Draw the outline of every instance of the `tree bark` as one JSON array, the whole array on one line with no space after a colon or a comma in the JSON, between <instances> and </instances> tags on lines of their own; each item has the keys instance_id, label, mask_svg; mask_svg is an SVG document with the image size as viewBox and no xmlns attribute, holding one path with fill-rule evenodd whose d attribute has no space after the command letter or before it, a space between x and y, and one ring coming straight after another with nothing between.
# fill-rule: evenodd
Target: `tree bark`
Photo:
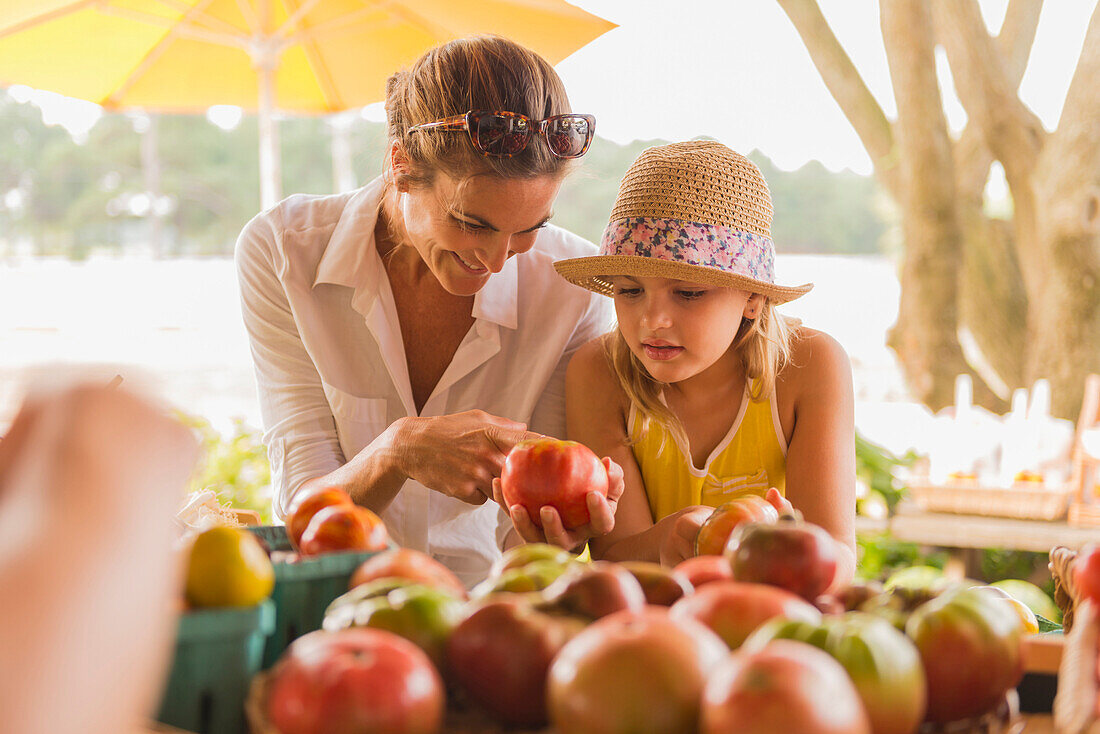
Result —
<instances>
[{"instance_id":1,"label":"tree bark","mask_svg":"<svg viewBox=\"0 0 1100 734\"><path fill-rule=\"evenodd\" d=\"M1100 88L1095 81L1100 77L1100 6L1094 10L1057 130L1047 140L1037 164L1033 183L1037 205L1036 245L1044 261L1042 297L1032 303L1032 339L1028 357L1028 374L1051 378L1053 409L1059 415L1076 418L1087 374L1100 371L1100 163Z\"/></svg>"},{"instance_id":2,"label":"tree bark","mask_svg":"<svg viewBox=\"0 0 1100 734\"><path fill-rule=\"evenodd\" d=\"M1040 122L1020 101L1015 92L1018 83L1013 83L986 28L975 0L940 0L933 4L936 14L944 14L938 24L943 33L942 39L953 74L959 98L969 117L977 126L989 150L1002 163L1013 199L1019 258L1029 301L1040 293L1040 278L1036 275L1041 256L1034 247L1035 227L1035 204L1031 178L1045 135Z\"/></svg>"},{"instance_id":3,"label":"tree bark","mask_svg":"<svg viewBox=\"0 0 1100 734\"><path fill-rule=\"evenodd\" d=\"M1027 302L1021 273L1014 249L1014 230L1008 222L989 218L984 211L984 191L993 159L977 123L970 119L955 144L956 185L964 237L964 257L959 296L961 324L972 336L985 361L1007 390L1026 385L1027 323ZM1017 89L1025 71L1036 33L1042 0L1010 0L1000 32L995 40L996 51L1003 64L1007 81L1013 90ZM944 10L945 0L932 5L937 37L947 36L951 32L943 26L952 22ZM983 406L1002 413L1006 403L1002 400Z\"/></svg>"},{"instance_id":4,"label":"tree bark","mask_svg":"<svg viewBox=\"0 0 1100 734\"><path fill-rule=\"evenodd\" d=\"M887 120L822 15L816 0L777 0L799 33L823 79L871 155L878 180L899 205L905 241L899 321L889 336L915 397L935 409L951 402L955 375L970 372L958 341L960 325L971 331L983 356L1007 387L1025 386L1038 377L1051 378L1055 414L1075 418L1087 372L1100 372L1100 124L1100 8L1095 9L1057 132L1049 134L1016 94L1035 36L1042 0L1010 0L999 35L990 36L975 0L881 0L881 23L898 110L897 122ZM937 37L945 47L958 94L970 121L954 145L948 134L936 76L934 50ZM1014 203L1011 223L989 218L983 210L984 190L992 160L1002 163ZM978 404L1003 406L978 378L974 398Z\"/></svg>"},{"instance_id":5,"label":"tree bark","mask_svg":"<svg viewBox=\"0 0 1100 734\"><path fill-rule=\"evenodd\" d=\"M955 377L962 373L973 374L958 343L958 277L963 261L963 234L957 206L953 153L936 75L932 18L924 0L881 0L881 24L898 111L895 129L902 181L901 212L905 246L901 277L901 298L898 321L889 338L898 355L915 397L935 410L953 403ZM979 377L975 382L975 395L990 400L989 389Z\"/></svg>"}]
</instances>

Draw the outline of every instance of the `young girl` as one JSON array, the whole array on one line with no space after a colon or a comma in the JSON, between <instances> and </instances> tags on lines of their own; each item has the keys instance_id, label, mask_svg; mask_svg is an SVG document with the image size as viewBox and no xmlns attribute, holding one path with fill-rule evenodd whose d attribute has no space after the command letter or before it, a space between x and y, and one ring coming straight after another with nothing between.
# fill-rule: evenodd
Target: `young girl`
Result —
<instances>
[{"instance_id":1,"label":"young girl","mask_svg":"<svg viewBox=\"0 0 1100 734\"><path fill-rule=\"evenodd\" d=\"M851 369L845 352L833 338L778 315L775 306L805 294L813 285L790 287L774 284L770 193L758 169L749 160L717 142L695 141L647 149L625 174L598 256L562 260L554 265L566 280L614 299L618 329L581 347L567 371L567 434L622 466L626 487L617 507L614 530L590 542L594 558L641 559L673 564L691 555L697 531L712 509L743 490L759 493L781 508L796 507L808 521L825 527L842 549L837 584L851 580L855 565L854 518L855 457Z\"/></svg>"}]
</instances>

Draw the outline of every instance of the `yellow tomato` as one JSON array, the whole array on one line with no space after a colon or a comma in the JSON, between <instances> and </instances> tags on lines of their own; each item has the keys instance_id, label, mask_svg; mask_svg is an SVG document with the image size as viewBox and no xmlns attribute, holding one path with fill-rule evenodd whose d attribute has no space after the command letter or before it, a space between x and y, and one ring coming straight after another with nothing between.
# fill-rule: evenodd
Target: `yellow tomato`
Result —
<instances>
[{"instance_id":1,"label":"yellow tomato","mask_svg":"<svg viewBox=\"0 0 1100 734\"><path fill-rule=\"evenodd\" d=\"M274 586L274 570L266 553L256 537L251 532L239 528L215 527L204 532L197 537L190 553L186 582L186 595L189 602L196 607L251 606L258 604L270 595Z\"/></svg>"}]
</instances>

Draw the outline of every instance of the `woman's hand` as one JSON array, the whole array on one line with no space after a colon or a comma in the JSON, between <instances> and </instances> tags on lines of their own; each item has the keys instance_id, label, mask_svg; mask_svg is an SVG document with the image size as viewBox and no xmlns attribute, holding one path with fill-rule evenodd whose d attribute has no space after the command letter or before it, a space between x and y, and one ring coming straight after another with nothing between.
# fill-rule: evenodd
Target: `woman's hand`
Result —
<instances>
[{"instance_id":1,"label":"woman's hand","mask_svg":"<svg viewBox=\"0 0 1100 734\"><path fill-rule=\"evenodd\" d=\"M538 433L529 432L523 423L492 415L478 409L450 415L402 418L394 422L379 436L344 465L329 473L304 482L294 493L309 493L321 487L334 486L345 490L355 502L378 513L385 511L407 480L412 479L432 490L473 505L480 505L492 496L492 480L501 473L507 454L519 441L541 437Z\"/></svg>"},{"instance_id":2,"label":"woman's hand","mask_svg":"<svg viewBox=\"0 0 1100 734\"><path fill-rule=\"evenodd\" d=\"M541 435L528 431L523 423L491 415L478 409L450 415L402 419L393 439L393 448L397 453L400 472L433 490L477 506L493 496L493 479L499 477L509 450L522 440L537 438Z\"/></svg>"},{"instance_id":3,"label":"woman's hand","mask_svg":"<svg viewBox=\"0 0 1100 734\"><path fill-rule=\"evenodd\" d=\"M695 543L702 524L709 518L714 508L706 506L689 506L662 519L657 525L664 525L659 548L660 564L671 567L688 558L695 556Z\"/></svg>"},{"instance_id":4,"label":"woman's hand","mask_svg":"<svg viewBox=\"0 0 1100 734\"><path fill-rule=\"evenodd\" d=\"M575 528L566 529L557 510L545 505L540 514L542 529L536 526L523 506L517 504L509 507L504 500L499 478L492 480L493 499L507 511L520 538L527 542L540 542L552 544L573 551L593 537L604 535L613 529L616 509L625 487L622 468L608 457L604 457L602 461L607 472L609 482L607 498L597 491L589 492L586 501L590 516L590 522Z\"/></svg>"}]
</instances>

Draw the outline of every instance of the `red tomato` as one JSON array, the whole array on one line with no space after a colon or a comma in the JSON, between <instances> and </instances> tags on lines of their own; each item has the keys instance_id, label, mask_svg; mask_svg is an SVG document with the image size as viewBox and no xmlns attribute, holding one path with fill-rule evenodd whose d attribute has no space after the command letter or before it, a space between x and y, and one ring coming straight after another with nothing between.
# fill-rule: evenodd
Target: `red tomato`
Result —
<instances>
[{"instance_id":1,"label":"red tomato","mask_svg":"<svg viewBox=\"0 0 1100 734\"><path fill-rule=\"evenodd\" d=\"M313 556L325 553L357 551L363 552L384 550L388 542L388 533L380 518L373 512L363 507L339 504L323 508L316 513L303 533L300 545L300 553L304 556Z\"/></svg>"},{"instance_id":2,"label":"red tomato","mask_svg":"<svg viewBox=\"0 0 1100 734\"><path fill-rule=\"evenodd\" d=\"M750 522L777 522L778 513L774 506L758 495L745 495L733 499L717 507L700 528L696 541L695 551L697 555L722 555L732 533L737 527Z\"/></svg>"},{"instance_id":3,"label":"red tomato","mask_svg":"<svg viewBox=\"0 0 1100 734\"><path fill-rule=\"evenodd\" d=\"M352 505L353 501L348 494L341 489L333 487L327 487L311 493L299 499L286 521L286 530L289 538L294 547L300 549L301 537L303 533L315 514L326 507L337 505Z\"/></svg>"},{"instance_id":4,"label":"red tomato","mask_svg":"<svg viewBox=\"0 0 1100 734\"><path fill-rule=\"evenodd\" d=\"M696 589L705 584L716 581L733 581L733 576L731 566L728 560L722 556L708 555L703 555L686 559L677 564L673 570L681 574Z\"/></svg>"},{"instance_id":5,"label":"red tomato","mask_svg":"<svg viewBox=\"0 0 1100 734\"><path fill-rule=\"evenodd\" d=\"M843 667L830 655L806 643L779 639L771 642L758 651L735 653L720 665L706 685L702 707L701 734L773 734L777 732L796 732L800 734L872 734L868 717L858 693Z\"/></svg>"},{"instance_id":6,"label":"red tomato","mask_svg":"<svg viewBox=\"0 0 1100 734\"><path fill-rule=\"evenodd\" d=\"M1090 599L1096 603L1100 603L1100 545L1090 544L1081 549L1073 564L1073 575L1080 597Z\"/></svg>"},{"instance_id":7,"label":"red tomato","mask_svg":"<svg viewBox=\"0 0 1100 734\"><path fill-rule=\"evenodd\" d=\"M335 632L315 631L295 640L272 670L266 705L267 716L280 734L322 734L336 732L371 732L375 734L437 734L441 729L444 710L444 688L440 676L423 651L407 640L386 631L364 628L354 628Z\"/></svg>"},{"instance_id":8,"label":"red tomato","mask_svg":"<svg viewBox=\"0 0 1100 734\"><path fill-rule=\"evenodd\" d=\"M382 578L402 578L451 592L464 599L467 595L464 585L448 568L421 551L407 548L396 548L368 558L353 573L349 583L349 589Z\"/></svg>"},{"instance_id":9,"label":"red tomato","mask_svg":"<svg viewBox=\"0 0 1100 734\"><path fill-rule=\"evenodd\" d=\"M725 644L707 628L692 620L671 620L664 607L647 607L641 612L629 610L613 614L593 623L566 644L551 663L547 691L548 712L556 734L663 734L697 731L703 687L711 672L728 654Z\"/></svg>"},{"instance_id":10,"label":"red tomato","mask_svg":"<svg viewBox=\"0 0 1100 734\"><path fill-rule=\"evenodd\" d=\"M659 606L671 606L679 600L693 593L693 586L685 575L657 563L638 561L628 561L618 564L632 574L642 587L645 598L647 604Z\"/></svg>"},{"instance_id":11,"label":"red tomato","mask_svg":"<svg viewBox=\"0 0 1100 734\"><path fill-rule=\"evenodd\" d=\"M787 520L774 523L752 523L742 526L730 540L725 552L731 564L734 578L739 581L771 584L788 590L811 601L826 591L834 579L837 567L838 553L836 541L820 526L796 520Z\"/></svg>"},{"instance_id":12,"label":"red tomato","mask_svg":"<svg viewBox=\"0 0 1100 734\"><path fill-rule=\"evenodd\" d=\"M808 602L790 592L771 585L725 581L715 581L678 601L670 609L672 619L690 618L701 622L720 636L732 650L738 648L750 634L766 621L775 617L818 623L821 618L820 612Z\"/></svg>"},{"instance_id":13,"label":"red tomato","mask_svg":"<svg viewBox=\"0 0 1100 734\"><path fill-rule=\"evenodd\" d=\"M1022 621L1012 606L976 587L943 594L917 608L906 622L906 632L918 647L924 667L928 690L927 721L946 722L981 715L995 707L1007 691L1018 684L1023 674L1024 666L1021 650L1021 639L1024 629Z\"/></svg>"},{"instance_id":14,"label":"red tomato","mask_svg":"<svg viewBox=\"0 0 1100 734\"><path fill-rule=\"evenodd\" d=\"M516 504L523 506L536 526L542 527L540 511L543 506L550 506L558 510L565 528L574 528L586 524L590 519L586 498L589 492L596 491L606 496L608 491L608 476L603 463L590 449L580 443L544 437L521 442L508 453L501 476L501 486L504 499L509 507Z\"/></svg>"},{"instance_id":15,"label":"red tomato","mask_svg":"<svg viewBox=\"0 0 1100 734\"><path fill-rule=\"evenodd\" d=\"M862 700L875 734L914 734L923 718L926 707L926 682L920 654L912 641L885 619L858 612L852 612L837 616L825 616L816 624L780 618L771 619L755 631L739 649L749 652L759 650L775 639L792 639L814 645L833 656L847 672Z\"/></svg>"},{"instance_id":16,"label":"red tomato","mask_svg":"<svg viewBox=\"0 0 1100 734\"><path fill-rule=\"evenodd\" d=\"M528 728L544 727L547 722L546 701L547 675L551 662L564 644L584 626L583 620L566 616L546 614L521 601L504 600L487 602L476 608L452 633L447 643L446 661L450 680L457 681L471 698L498 720L507 725Z\"/></svg>"}]
</instances>

